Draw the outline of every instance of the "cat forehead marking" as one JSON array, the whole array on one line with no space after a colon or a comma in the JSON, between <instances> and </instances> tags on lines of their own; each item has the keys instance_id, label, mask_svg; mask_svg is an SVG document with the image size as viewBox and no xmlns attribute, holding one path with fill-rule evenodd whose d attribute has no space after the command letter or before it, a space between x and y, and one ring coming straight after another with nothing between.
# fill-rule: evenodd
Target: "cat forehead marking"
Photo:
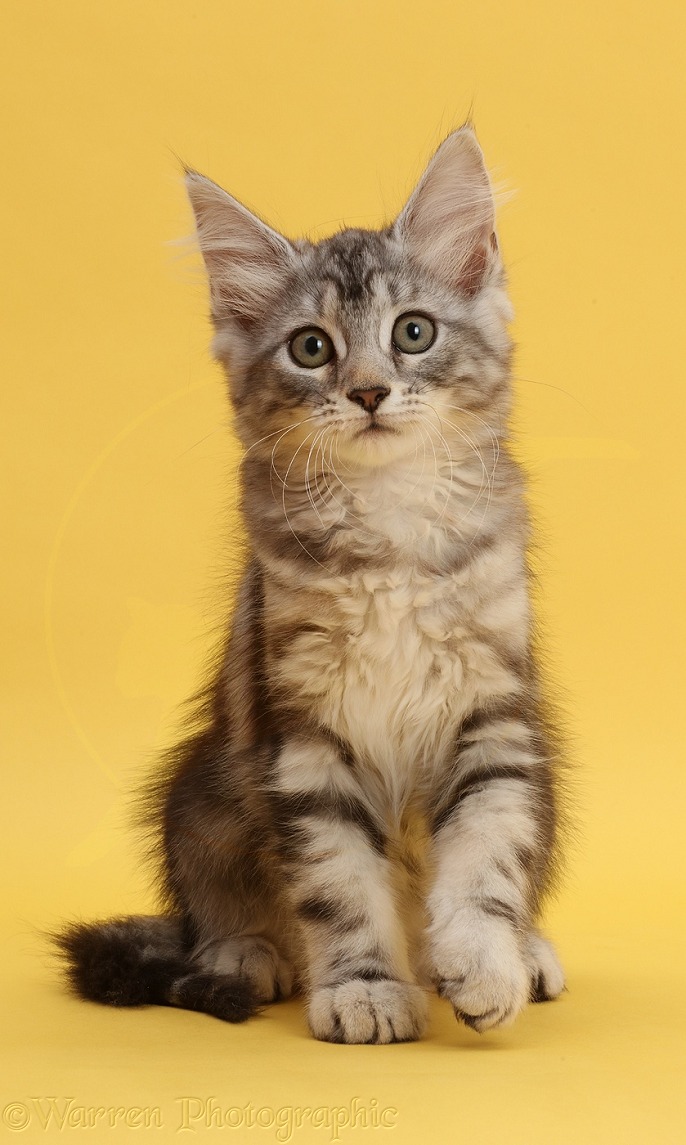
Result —
<instances>
[{"instance_id":1,"label":"cat forehead marking","mask_svg":"<svg viewBox=\"0 0 686 1145\"><path fill-rule=\"evenodd\" d=\"M334 285L341 304L346 308L356 309L368 303L374 293L379 277L389 270L392 260L387 245L379 231L345 230L319 243L315 249L313 272Z\"/></svg>"}]
</instances>

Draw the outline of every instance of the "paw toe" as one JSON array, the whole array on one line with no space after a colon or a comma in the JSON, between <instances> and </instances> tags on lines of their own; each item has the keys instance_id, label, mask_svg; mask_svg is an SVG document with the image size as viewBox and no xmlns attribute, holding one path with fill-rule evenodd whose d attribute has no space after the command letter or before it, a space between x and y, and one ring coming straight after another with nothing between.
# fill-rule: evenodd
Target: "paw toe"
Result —
<instances>
[{"instance_id":1,"label":"paw toe","mask_svg":"<svg viewBox=\"0 0 686 1145\"><path fill-rule=\"evenodd\" d=\"M414 1040L420 1037L426 1024L427 1005L424 993L417 985L391 980L370 981L355 979L336 986L324 987L314 991L309 1004L309 1021L314 1036L320 1040L350 1044L384 1044Z\"/></svg>"},{"instance_id":2,"label":"paw toe","mask_svg":"<svg viewBox=\"0 0 686 1145\"><path fill-rule=\"evenodd\" d=\"M530 989L529 998L531 1002L538 1003L552 1000L558 997L563 990L565 984L564 973L554 948L548 940L536 932L532 932L529 938L528 947L528 960L530 972Z\"/></svg>"}]
</instances>

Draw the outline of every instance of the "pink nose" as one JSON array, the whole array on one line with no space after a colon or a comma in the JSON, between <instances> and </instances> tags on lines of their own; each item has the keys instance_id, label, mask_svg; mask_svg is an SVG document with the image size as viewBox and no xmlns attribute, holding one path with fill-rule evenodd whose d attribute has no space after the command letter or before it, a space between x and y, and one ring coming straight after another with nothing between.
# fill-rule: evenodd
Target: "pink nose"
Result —
<instances>
[{"instance_id":1,"label":"pink nose","mask_svg":"<svg viewBox=\"0 0 686 1145\"><path fill-rule=\"evenodd\" d=\"M348 392L347 397L352 401L359 405L371 414L375 412L383 399L391 392L388 388L379 387L368 389L358 389Z\"/></svg>"}]
</instances>

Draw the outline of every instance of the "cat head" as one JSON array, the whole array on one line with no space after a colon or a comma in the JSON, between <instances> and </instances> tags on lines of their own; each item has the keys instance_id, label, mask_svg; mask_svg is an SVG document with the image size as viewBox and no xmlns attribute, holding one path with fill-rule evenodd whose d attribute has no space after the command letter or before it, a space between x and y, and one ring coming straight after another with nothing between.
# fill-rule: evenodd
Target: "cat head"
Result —
<instances>
[{"instance_id":1,"label":"cat head","mask_svg":"<svg viewBox=\"0 0 686 1145\"><path fill-rule=\"evenodd\" d=\"M481 150L472 129L468 125L450 134L436 152L402 212L391 226L378 230L346 229L317 243L285 238L210 180L189 169L186 182L210 286L215 356L226 366L239 434L246 446L271 453L275 442L295 457L296 448L325 442L350 465L375 468L416 452L418 441L437 435L459 446L468 419L507 414L510 342L506 325L511 316L495 229L494 198Z\"/></svg>"}]
</instances>

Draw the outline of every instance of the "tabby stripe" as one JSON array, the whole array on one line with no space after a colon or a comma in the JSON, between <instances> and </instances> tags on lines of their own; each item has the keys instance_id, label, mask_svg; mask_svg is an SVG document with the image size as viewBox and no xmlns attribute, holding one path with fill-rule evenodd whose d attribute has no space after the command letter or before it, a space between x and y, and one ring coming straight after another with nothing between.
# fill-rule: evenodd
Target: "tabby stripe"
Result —
<instances>
[{"instance_id":1,"label":"tabby stripe","mask_svg":"<svg viewBox=\"0 0 686 1145\"><path fill-rule=\"evenodd\" d=\"M338 935L346 934L358 929L366 920L362 913L352 914L346 913L346 906L331 899L316 897L312 897L303 901L297 908L297 914L303 921L326 924Z\"/></svg>"},{"instance_id":2,"label":"tabby stripe","mask_svg":"<svg viewBox=\"0 0 686 1145\"><path fill-rule=\"evenodd\" d=\"M333 962L331 968L332 978L328 985L337 985L353 979L361 979L367 981L379 981L393 979L393 974L389 971L388 961L382 949L374 948L359 955L341 954Z\"/></svg>"},{"instance_id":3,"label":"tabby stripe","mask_svg":"<svg viewBox=\"0 0 686 1145\"><path fill-rule=\"evenodd\" d=\"M496 542L496 537L482 529L473 539L466 544L461 541L458 551L459 555L451 561L451 569L453 573L461 571L489 549L494 549ZM490 642L483 640L491 647Z\"/></svg>"},{"instance_id":4,"label":"tabby stripe","mask_svg":"<svg viewBox=\"0 0 686 1145\"><path fill-rule=\"evenodd\" d=\"M320 817L352 823L364 832L375 851L381 855L385 854L385 839L383 833L361 801L347 794L337 794L331 795L324 792L281 793L275 792L273 796L278 814L283 826L288 826L289 821L306 817Z\"/></svg>"},{"instance_id":5,"label":"tabby stripe","mask_svg":"<svg viewBox=\"0 0 686 1145\"><path fill-rule=\"evenodd\" d=\"M491 769L487 772L480 772L476 775L468 776L456 785L445 803L436 811L432 824L432 831L435 835L443 827L469 796L484 789L489 784L496 781L513 779L531 783L536 781L537 777L531 767L501 765Z\"/></svg>"},{"instance_id":6,"label":"tabby stripe","mask_svg":"<svg viewBox=\"0 0 686 1145\"><path fill-rule=\"evenodd\" d=\"M346 740L330 729L319 725L318 730L318 735L321 735L329 741L333 747L335 747L339 753L342 761L351 771L355 771L355 761L352 749Z\"/></svg>"},{"instance_id":7,"label":"tabby stripe","mask_svg":"<svg viewBox=\"0 0 686 1145\"><path fill-rule=\"evenodd\" d=\"M330 986L339 985L352 980L360 980L369 982L380 981L391 981L395 980L393 975L388 968L370 967L359 966L351 961L347 971L341 971L340 976L326 983Z\"/></svg>"},{"instance_id":8,"label":"tabby stripe","mask_svg":"<svg viewBox=\"0 0 686 1145\"><path fill-rule=\"evenodd\" d=\"M509 904L500 899L493 897L488 897L477 901L476 905L482 912L495 917L504 918L514 926L519 925L520 921L517 911Z\"/></svg>"},{"instance_id":9,"label":"tabby stripe","mask_svg":"<svg viewBox=\"0 0 686 1145\"><path fill-rule=\"evenodd\" d=\"M458 734L458 748L461 741L472 737L488 728L490 724L495 724L505 721L519 721L531 734L533 738L536 734L536 729L531 726L533 711L522 696L516 696L500 702L491 708L479 708L461 722Z\"/></svg>"},{"instance_id":10,"label":"tabby stripe","mask_svg":"<svg viewBox=\"0 0 686 1145\"><path fill-rule=\"evenodd\" d=\"M530 878L537 866L537 857L534 850L520 845L514 848L514 856L520 868Z\"/></svg>"},{"instance_id":11,"label":"tabby stripe","mask_svg":"<svg viewBox=\"0 0 686 1145\"><path fill-rule=\"evenodd\" d=\"M282 660L284 655L292 646L299 637L309 635L316 635L325 636L325 630L313 623L298 621L281 627L268 634L268 648L272 659L278 662Z\"/></svg>"}]
</instances>

